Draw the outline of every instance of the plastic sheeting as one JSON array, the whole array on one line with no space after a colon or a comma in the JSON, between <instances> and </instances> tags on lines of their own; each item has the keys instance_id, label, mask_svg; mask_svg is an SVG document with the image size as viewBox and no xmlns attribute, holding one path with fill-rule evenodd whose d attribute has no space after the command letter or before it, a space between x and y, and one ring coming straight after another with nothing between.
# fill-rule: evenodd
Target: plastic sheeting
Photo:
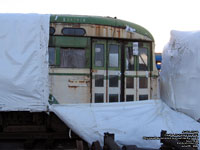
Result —
<instances>
[{"instance_id":1,"label":"plastic sheeting","mask_svg":"<svg viewBox=\"0 0 200 150\"><path fill-rule=\"evenodd\" d=\"M51 110L61 119L77 134L86 141L91 144L97 140L103 145L104 132L115 133L115 141L120 145L136 145L139 147L160 148L161 144L159 140L144 140L142 136L148 136L152 137L155 136L160 137L161 130L167 130L168 133L173 133L180 134L184 130L196 130L200 131L200 124L188 116L178 112L174 111L168 107L165 103L160 100L150 100L146 101L142 101L130 102L118 103L86 104L78 104L56 105L51 105Z\"/></svg>"},{"instance_id":2,"label":"plastic sheeting","mask_svg":"<svg viewBox=\"0 0 200 150\"><path fill-rule=\"evenodd\" d=\"M43 111L47 109L48 99L49 94L48 87L48 53L49 27L49 21L50 17L49 15L29 14L0 14L0 79L0 111Z\"/></svg>"},{"instance_id":3,"label":"plastic sheeting","mask_svg":"<svg viewBox=\"0 0 200 150\"><path fill-rule=\"evenodd\" d=\"M190 116L196 120L200 119L200 90L199 92L200 86L200 31L195 32L191 32L171 31L171 38L164 50L162 58L162 68L160 76L161 98L172 108L176 110L184 113Z\"/></svg>"}]
</instances>

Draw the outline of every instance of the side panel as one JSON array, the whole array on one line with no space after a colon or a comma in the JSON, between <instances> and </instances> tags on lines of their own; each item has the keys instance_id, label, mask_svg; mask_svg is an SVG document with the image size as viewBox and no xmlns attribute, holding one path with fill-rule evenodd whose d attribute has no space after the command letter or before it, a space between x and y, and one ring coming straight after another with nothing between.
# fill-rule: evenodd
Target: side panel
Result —
<instances>
[{"instance_id":1,"label":"side panel","mask_svg":"<svg viewBox=\"0 0 200 150\"><path fill-rule=\"evenodd\" d=\"M78 71L74 69L68 69L58 68L52 71L51 69L50 77L50 81L52 86L50 91L53 96L57 102L58 103L62 104L69 103L90 103L90 80L89 69L86 70L80 69Z\"/></svg>"},{"instance_id":2,"label":"side panel","mask_svg":"<svg viewBox=\"0 0 200 150\"><path fill-rule=\"evenodd\" d=\"M58 103L62 104L71 103L71 104L76 103L91 103L90 72L90 62L91 56L90 39L83 37L76 37L56 36L52 36L49 50L50 68L49 72L50 78L50 103Z\"/></svg>"}]
</instances>

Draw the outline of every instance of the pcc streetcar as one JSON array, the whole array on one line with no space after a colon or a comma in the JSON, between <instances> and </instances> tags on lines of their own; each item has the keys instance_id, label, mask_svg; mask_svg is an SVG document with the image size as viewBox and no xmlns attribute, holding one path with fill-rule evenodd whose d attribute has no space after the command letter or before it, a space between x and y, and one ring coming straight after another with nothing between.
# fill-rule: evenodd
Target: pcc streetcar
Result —
<instances>
[{"instance_id":1,"label":"pcc streetcar","mask_svg":"<svg viewBox=\"0 0 200 150\"><path fill-rule=\"evenodd\" d=\"M62 16L54 15L51 16L49 50L49 56L50 70L49 72L51 85L50 92L50 102L63 104L66 103L96 103L115 102L134 101L152 99L157 99L157 76L158 74L155 63L154 46L154 40L151 34L144 28L136 24L114 18L106 17L83 16L61 15Z\"/></svg>"}]
</instances>

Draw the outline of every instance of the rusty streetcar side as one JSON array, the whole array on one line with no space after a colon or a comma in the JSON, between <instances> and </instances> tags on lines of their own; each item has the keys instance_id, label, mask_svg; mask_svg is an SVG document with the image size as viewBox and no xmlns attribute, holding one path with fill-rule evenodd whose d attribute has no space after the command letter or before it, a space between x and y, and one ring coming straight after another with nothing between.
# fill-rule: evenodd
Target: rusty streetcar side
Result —
<instances>
[{"instance_id":1,"label":"rusty streetcar side","mask_svg":"<svg viewBox=\"0 0 200 150\"><path fill-rule=\"evenodd\" d=\"M158 95L157 90L157 82L158 72L155 65L154 48L154 40L151 34L144 28L136 24L114 18L106 17L85 16L63 15L51 15L50 31L49 54L50 70L49 72L51 85L50 90L50 102L63 104L70 103L96 103L115 102L134 101L152 99L157 99Z\"/></svg>"}]
</instances>

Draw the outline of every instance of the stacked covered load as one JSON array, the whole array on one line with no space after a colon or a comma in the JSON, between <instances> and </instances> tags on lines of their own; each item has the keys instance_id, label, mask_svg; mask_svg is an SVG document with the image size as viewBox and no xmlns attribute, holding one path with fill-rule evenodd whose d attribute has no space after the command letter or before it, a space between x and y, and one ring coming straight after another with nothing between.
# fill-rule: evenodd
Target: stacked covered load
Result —
<instances>
[{"instance_id":1,"label":"stacked covered load","mask_svg":"<svg viewBox=\"0 0 200 150\"><path fill-rule=\"evenodd\" d=\"M160 75L161 81L161 99L165 101L170 107L176 110L184 113L190 116L196 120L200 120L200 31L194 32L189 32L171 31L171 38L169 42L166 46L163 53L162 70Z\"/></svg>"},{"instance_id":2,"label":"stacked covered load","mask_svg":"<svg viewBox=\"0 0 200 150\"><path fill-rule=\"evenodd\" d=\"M29 14L0 14L0 79L0 111L43 111L47 110L48 98L49 95L48 90L48 50L49 28L49 15Z\"/></svg>"}]
</instances>

